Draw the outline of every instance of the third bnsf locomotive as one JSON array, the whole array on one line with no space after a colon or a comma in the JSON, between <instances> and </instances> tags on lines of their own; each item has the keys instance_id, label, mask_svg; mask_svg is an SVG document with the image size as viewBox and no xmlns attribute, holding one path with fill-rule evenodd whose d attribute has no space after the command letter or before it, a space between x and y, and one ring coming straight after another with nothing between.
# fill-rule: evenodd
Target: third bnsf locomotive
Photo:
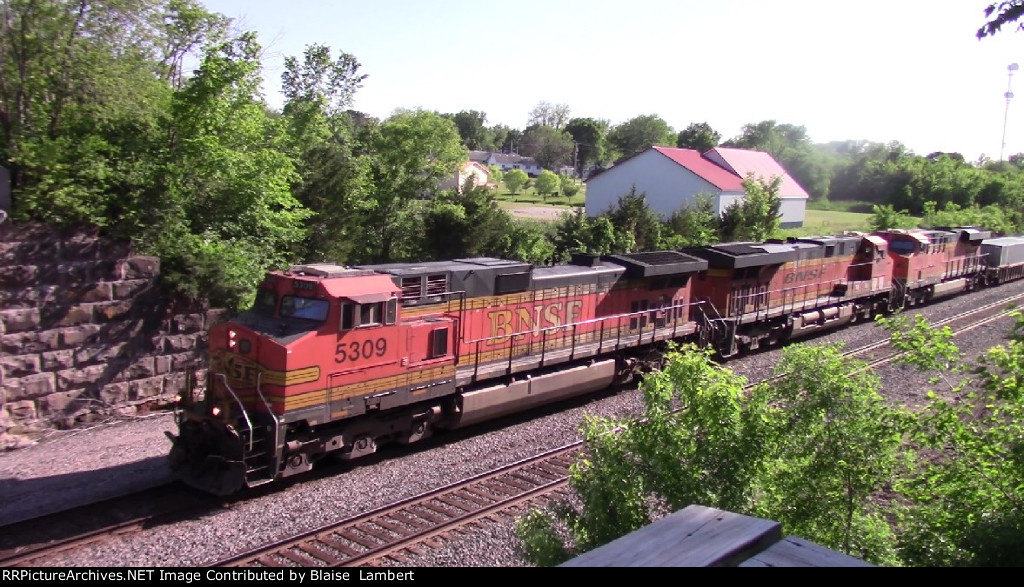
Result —
<instances>
[{"instance_id":1,"label":"third bnsf locomotive","mask_svg":"<svg viewBox=\"0 0 1024 587\"><path fill-rule=\"evenodd\" d=\"M269 273L259 287L252 309L209 330L210 368L203 392L181 398L170 460L174 472L189 484L220 496L306 471L327 454L349 460L373 453L384 443L413 443L439 430L455 429L569 397L596 391L628 378L653 348L668 341L690 341L713 347L722 358L767 344L775 344L941 297L1024 277L1024 238L990 238L990 233L970 226L938 230L887 231L752 243L728 243L682 250L610 255L575 254L570 263L543 267L494 258L347 267L329 264L307 264Z\"/></svg>"}]
</instances>

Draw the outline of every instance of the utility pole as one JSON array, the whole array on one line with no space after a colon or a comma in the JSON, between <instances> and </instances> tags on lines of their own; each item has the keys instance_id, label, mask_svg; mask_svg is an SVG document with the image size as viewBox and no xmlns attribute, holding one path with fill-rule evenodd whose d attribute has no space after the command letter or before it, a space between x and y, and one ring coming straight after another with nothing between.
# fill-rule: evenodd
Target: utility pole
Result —
<instances>
[{"instance_id":1,"label":"utility pole","mask_svg":"<svg viewBox=\"0 0 1024 587\"><path fill-rule=\"evenodd\" d=\"M1010 102L1014 95L1011 90L1013 72L1018 69L1018 63L1012 63L1007 67L1008 73L1008 83L1007 90L1004 95L1006 102L1004 117L1003 134L1000 155L1000 161L1003 161L1003 158L1006 145L1006 132Z\"/></svg>"}]
</instances>

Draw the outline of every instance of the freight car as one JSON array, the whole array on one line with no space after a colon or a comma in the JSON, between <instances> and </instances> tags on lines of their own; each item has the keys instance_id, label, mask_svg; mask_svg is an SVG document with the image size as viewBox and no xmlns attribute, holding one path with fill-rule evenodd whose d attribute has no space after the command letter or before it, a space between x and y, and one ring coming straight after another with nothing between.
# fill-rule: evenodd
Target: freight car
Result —
<instances>
[{"instance_id":1,"label":"freight car","mask_svg":"<svg viewBox=\"0 0 1024 587\"><path fill-rule=\"evenodd\" d=\"M723 357L850 323L930 299L1021 276L1024 250L971 227L931 231L893 231L710 246L616 255L574 254L570 263L541 267L495 258L355 266L308 264L270 272L259 287L253 308L209 331L210 369L201 393L186 393L178 403L178 435L171 434L170 466L178 477L201 490L224 495L310 470L317 461L329 455L349 460L374 453L384 443L414 443L439 430L451 430L608 387L631 376L651 350L668 341L688 341L711 346Z\"/></svg>"}]
</instances>

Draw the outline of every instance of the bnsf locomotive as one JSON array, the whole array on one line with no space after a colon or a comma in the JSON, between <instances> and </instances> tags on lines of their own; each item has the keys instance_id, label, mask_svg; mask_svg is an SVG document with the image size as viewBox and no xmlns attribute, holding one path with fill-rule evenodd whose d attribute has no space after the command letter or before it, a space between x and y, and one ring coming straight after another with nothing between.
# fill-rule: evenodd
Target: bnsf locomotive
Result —
<instances>
[{"instance_id":1,"label":"bnsf locomotive","mask_svg":"<svg viewBox=\"0 0 1024 587\"><path fill-rule=\"evenodd\" d=\"M352 459L373 453L384 443L413 443L438 430L455 429L565 398L603 389L630 376L654 346L672 340L709 345L724 357L979 287L1024 277L1024 238L990 238L990 233L970 226L940 230L887 231L752 243L729 243L680 250L611 255L576 254L568 264L541 267L495 258L348 267L311 263L269 273L259 287L252 309L209 330L210 368L204 391L181 398L170 460L173 471L189 484L220 496L309 470L326 455Z\"/></svg>"}]
</instances>

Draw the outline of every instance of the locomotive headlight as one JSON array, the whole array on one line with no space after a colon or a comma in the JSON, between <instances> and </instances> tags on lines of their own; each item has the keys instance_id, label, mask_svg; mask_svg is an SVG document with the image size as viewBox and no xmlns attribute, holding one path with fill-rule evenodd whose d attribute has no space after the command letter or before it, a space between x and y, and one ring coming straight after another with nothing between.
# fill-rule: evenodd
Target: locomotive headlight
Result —
<instances>
[{"instance_id":1,"label":"locomotive headlight","mask_svg":"<svg viewBox=\"0 0 1024 587\"><path fill-rule=\"evenodd\" d=\"M212 415L216 417L220 415L221 411L220 407L218 406L214 406L211 410Z\"/></svg>"},{"instance_id":2,"label":"locomotive headlight","mask_svg":"<svg viewBox=\"0 0 1024 587\"><path fill-rule=\"evenodd\" d=\"M234 348L237 343L236 339L237 335L237 332L233 330L228 330L228 337L229 339L228 344L229 348Z\"/></svg>"},{"instance_id":3,"label":"locomotive headlight","mask_svg":"<svg viewBox=\"0 0 1024 587\"><path fill-rule=\"evenodd\" d=\"M173 401L176 405L177 404L181 403L182 399L182 398L181 394L174 394L176 395L173 397Z\"/></svg>"}]
</instances>

